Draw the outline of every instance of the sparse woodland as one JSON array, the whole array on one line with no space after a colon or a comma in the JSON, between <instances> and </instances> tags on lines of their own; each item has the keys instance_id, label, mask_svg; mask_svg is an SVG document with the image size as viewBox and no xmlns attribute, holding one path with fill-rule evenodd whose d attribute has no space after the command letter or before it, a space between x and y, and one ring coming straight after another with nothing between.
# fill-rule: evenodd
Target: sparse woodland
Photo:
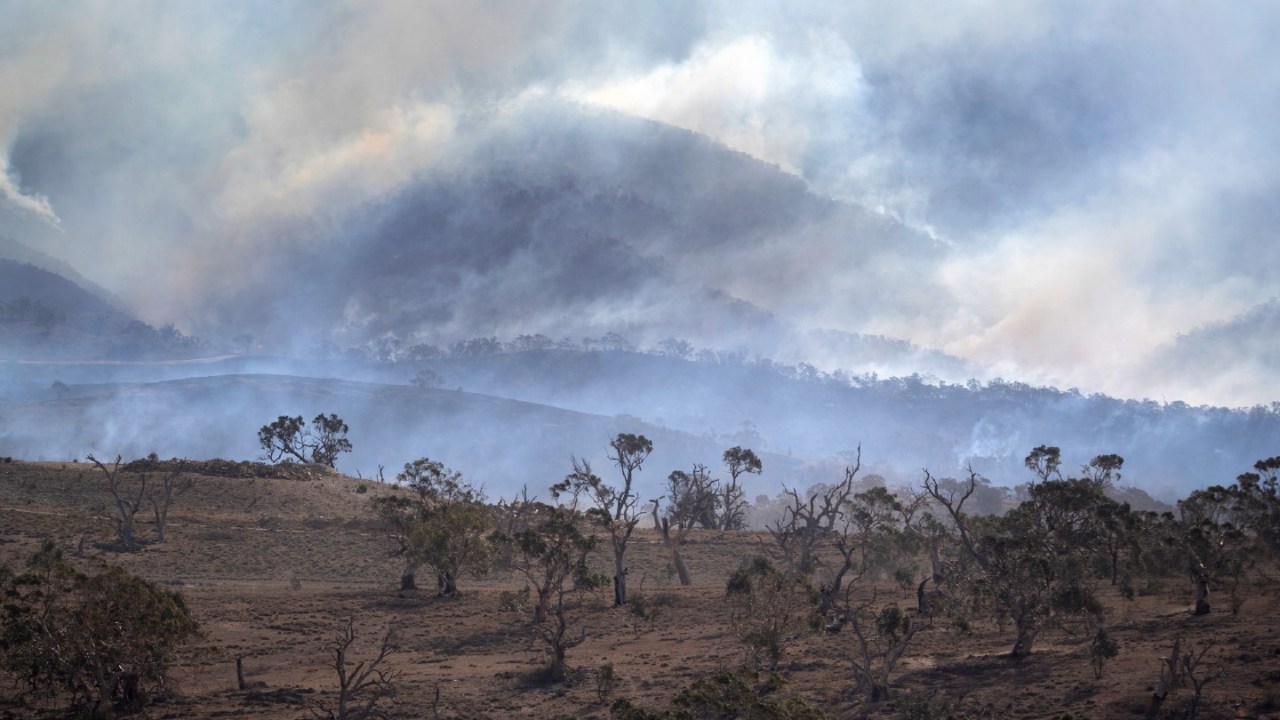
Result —
<instances>
[{"instance_id":1,"label":"sparse woodland","mask_svg":"<svg viewBox=\"0 0 1280 720\"><path fill-rule=\"evenodd\" d=\"M548 494L490 500L477 483L437 461L421 457L387 483L350 479L322 465L180 461L0 463L1 711L11 717L203 716L365 718L593 717L598 718L1110 718L1280 717L1280 496L1280 458L1262 459L1230 482L1195 491L1169 512L1137 511L1124 501L1123 457L1103 454L1077 470L1062 467L1058 448L1042 444L1026 457L1027 485L997 495L976 471L949 478L924 469L917 485L893 488L862 472L860 454L831 482L746 503L737 487L740 474L762 469L751 449L729 448L720 465L658 470L643 464L653 444L641 434L613 439L608 473L574 460ZM656 498L639 493L641 473L666 474Z\"/></svg>"}]
</instances>

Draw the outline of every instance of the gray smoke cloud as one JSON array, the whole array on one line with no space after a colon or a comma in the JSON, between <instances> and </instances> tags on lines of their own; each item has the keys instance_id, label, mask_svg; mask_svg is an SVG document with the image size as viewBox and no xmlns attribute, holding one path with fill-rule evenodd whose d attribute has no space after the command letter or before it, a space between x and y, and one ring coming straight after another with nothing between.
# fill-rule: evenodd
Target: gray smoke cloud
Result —
<instances>
[{"instance_id":1,"label":"gray smoke cloud","mask_svg":"<svg viewBox=\"0 0 1280 720\"><path fill-rule=\"evenodd\" d=\"M601 299L593 322L626 328L652 325L654 316L687 317L695 299L671 295L667 288L695 283L799 328L883 334L946 352L1008 377L1138 397L1161 395L1236 406L1280 398L1280 379L1261 362L1233 364L1229 381L1204 382L1219 369L1200 352L1157 381L1146 371L1182 333L1240 315L1280 295L1277 219L1280 77L1272 49L1280 12L1265 3L1124 2L1085 7L1067 2L846 3L700 2L487 4L383 2L175 3L139 2L6 3L0 10L0 222L7 235L72 263L134 306L144 318L202 332L248 312L226 308L227 298L250 297L244 306L281 317L289 306L270 290L306 269L333 280L303 256L365 241L352 222L429 184L475 176L494 147L535 156L540 137L563 138L567 115L544 111L550 103L651 120L695 132L792 174L817 195L862 204L888 228L893 247L869 247L870 231L850 240L841 223L808 220L715 245L651 230L634 249L664 267L666 282L638 288L632 306ZM509 308L548 282L568 282L549 251L507 274L467 271L457 291L481 295L499 284ZM607 171L609 147L601 143L590 158L560 157L563 164L595 167L596 177L665 180L662 166L643 176L626 153ZM460 334L475 316L457 309L452 320ZM339 310L356 320L369 308L356 302ZM527 279L528 293L510 290L516 276Z\"/></svg>"}]
</instances>

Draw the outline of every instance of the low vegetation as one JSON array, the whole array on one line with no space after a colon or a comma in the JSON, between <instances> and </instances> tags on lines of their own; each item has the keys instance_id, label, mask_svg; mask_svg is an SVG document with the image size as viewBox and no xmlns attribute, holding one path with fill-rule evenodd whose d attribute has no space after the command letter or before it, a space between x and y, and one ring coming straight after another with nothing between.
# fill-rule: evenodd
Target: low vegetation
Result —
<instances>
[{"instance_id":1,"label":"low vegetation","mask_svg":"<svg viewBox=\"0 0 1280 720\"><path fill-rule=\"evenodd\" d=\"M168 670L178 648L199 636L199 628L183 598L117 566L100 565L87 572L74 566L53 543L47 542L29 561L23 573L0 572L0 590L4 597L0 628L0 665L20 688L38 697L65 697L71 708L89 717L109 717L116 709L136 709L165 691Z\"/></svg>"},{"instance_id":2,"label":"low vegetation","mask_svg":"<svg viewBox=\"0 0 1280 720\"><path fill-rule=\"evenodd\" d=\"M12 530L0 540L3 605L0 709L25 716L107 716L153 703L173 703L186 715L369 717L823 718L994 717L1251 717L1275 707L1280 693L1280 647L1271 618L1280 607L1274 577L1280 562L1280 457L1261 460L1231 483L1195 491L1167 512L1133 510L1118 487L1124 459L1102 454L1075 473L1061 467L1057 447L1039 445L1025 458L1030 480L1013 501L989 502L989 485L972 469L959 480L924 471L916 487L890 488L862 472L859 454L831 484L783 490L768 530L732 529L759 509L742 503L735 476L759 467L741 446L725 453L729 484L701 465L670 472L661 497L641 498L634 479L653 447L644 436L618 435L610 445L619 483L610 485L577 460L546 505L528 494L494 503L464 475L426 457L406 464L394 483L359 482L334 474L274 480L251 473L193 474L191 469L239 466L179 461L91 462L95 483L82 482L80 468L8 463L0 467L0 516ZM435 593L415 593L418 570L435 573ZM654 528L642 527L641 507L651 507Z\"/></svg>"}]
</instances>

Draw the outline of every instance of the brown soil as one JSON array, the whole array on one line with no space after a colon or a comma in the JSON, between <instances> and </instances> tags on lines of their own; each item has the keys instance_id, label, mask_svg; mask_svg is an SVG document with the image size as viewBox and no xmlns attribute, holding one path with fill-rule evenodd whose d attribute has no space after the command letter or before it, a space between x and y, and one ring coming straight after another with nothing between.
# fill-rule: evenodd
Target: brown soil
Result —
<instances>
[{"instance_id":1,"label":"brown soil","mask_svg":"<svg viewBox=\"0 0 1280 720\"><path fill-rule=\"evenodd\" d=\"M192 489L179 498L170 515L167 542L124 553L113 548L114 524L99 471L85 464L0 462L0 562L17 569L46 537L87 563L102 558L183 593L208 638L185 651L172 673L176 694L146 711L154 718L311 718L308 706L330 701L337 683L328 652L345 619L353 617L358 636L350 654L356 661L371 657L384 630L395 627L400 644L387 663L398 675L398 693L387 705L393 717L495 718L609 717L608 706L597 697L594 671L610 662L621 682L614 694L650 708L667 707L673 695L710 671L737 668L747 660L722 603L725 580L743 557L767 550L765 535L695 531L684 552L695 584L681 588L668 570L668 556L654 533L640 530L628 552L632 594L643 593L659 610L653 626L638 624L627 610L609 607L610 595L586 595L573 612L574 621L587 628L587 640L568 654L575 673L566 684L536 685L529 678L544 658L517 615L501 608L501 593L522 587L516 576L500 572L481 579L462 578L459 597L407 596L397 592L400 563L389 555L390 543L369 519L368 500L390 491L384 486L313 469L292 479L238 475L222 465L203 465ZM1192 618L1190 584L1172 580L1129 603L1104 587L1108 628L1121 650L1095 681L1088 659L1090 635L1047 630L1030 658L1017 663L1007 657L1012 634L976 618L967 634L940 620L919 634L893 678L893 700L870 706L856 696L845 655L853 645L847 633L795 637L782 664L783 694L800 694L836 717L907 718L907 701L928 698L959 716L993 718L1142 717L1159 676L1160 661L1178 637L1198 649L1212 642L1203 667L1216 678L1205 686L1200 718L1280 717L1280 598L1274 585L1261 585L1236 617L1222 611ZM0 717L60 717L57 704L26 706L11 683L0 680ZM886 583L873 588L881 600L914 606L914 593ZM1182 686L1164 703L1167 710L1182 708L1193 692ZM236 689L235 659L241 658L249 689ZM139 535L154 538L150 522L141 522ZM612 561L600 554L596 563L603 572Z\"/></svg>"}]
</instances>

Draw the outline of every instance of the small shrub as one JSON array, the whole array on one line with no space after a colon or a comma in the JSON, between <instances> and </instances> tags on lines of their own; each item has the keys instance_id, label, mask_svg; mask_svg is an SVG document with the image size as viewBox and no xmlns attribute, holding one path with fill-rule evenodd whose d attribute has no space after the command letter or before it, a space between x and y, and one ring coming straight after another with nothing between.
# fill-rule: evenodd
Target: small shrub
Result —
<instances>
[{"instance_id":1,"label":"small shrub","mask_svg":"<svg viewBox=\"0 0 1280 720\"><path fill-rule=\"evenodd\" d=\"M527 608L530 595L528 584L519 591L502 591L499 596L498 604L500 610L506 612L523 613Z\"/></svg>"},{"instance_id":2,"label":"small shrub","mask_svg":"<svg viewBox=\"0 0 1280 720\"><path fill-rule=\"evenodd\" d=\"M897 699L895 705L898 718L902 720L931 720L946 717L953 711L953 705L947 698L921 692L912 692Z\"/></svg>"},{"instance_id":3,"label":"small shrub","mask_svg":"<svg viewBox=\"0 0 1280 720\"><path fill-rule=\"evenodd\" d=\"M726 584L726 596L731 612L731 623L745 646L756 669L776 670L783 655L788 638L821 620L817 610L819 595L804 576L791 576L778 571L769 560L759 555L744 560Z\"/></svg>"},{"instance_id":4,"label":"small shrub","mask_svg":"<svg viewBox=\"0 0 1280 720\"><path fill-rule=\"evenodd\" d=\"M659 611L654 602L646 595L642 593L635 593L629 600L627 607L632 620L633 633L638 637L641 632L642 626L647 624L651 632L654 628Z\"/></svg>"},{"instance_id":5,"label":"small shrub","mask_svg":"<svg viewBox=\"0 0 1280 720\"><path fill-rule=\"evenodd\" d=\"M21 575L0 575L0 593L4 598L4 612L0 622L0 665L34 693L71 696L75 707L91 717L109 717L114 708L139 708L164 689L168 665L174 650L201 634L181 595L133 575L118 566L102 565L96 574L86 574L75 569L50 542L30 559L28 571Z\"/></svg>"},{"instance_id":6,"label":"small shrub","mask_svg":"<svg viewBox=\"0 0 1280 720\"><path fill-rule=\"evenodd\" d=\"M675 710L651 711L635 705L625 698L618 699L611 707L611 719L616 720L697 720L703 718L750 718L754 720L826 720L831 717L801 697L774 698L767 696L777 691L778 682L775 675L763 683L756 673L744 670L737 672L719 671L700 678L674 698Z\"/></svg>"},{"instance_id":7,"label":"small shrub","mask_svg":"<svg viewBox=\"0 0 1280 720\"><path fill-rule=\"evenodd\" d=\"M1109 635L1104 628L1099 628L1090 647L1090 657L1095 679L1101 679L1104 665L1108 660L1117 656L1119 649L1118 645Z\"/></svg>"},{"instance_id":8,"label":"small shrub","mask_svg":"<svg viewBox=\"0 0 1280 720\"><path fill-rule=\"evenodd\" d=\"M620 679L614 669L612 663L607 663L594 671L594 677L596 690L599 701L603 704L608 703L609 699L620 683Z\"/></svg>"}]
</instances>

